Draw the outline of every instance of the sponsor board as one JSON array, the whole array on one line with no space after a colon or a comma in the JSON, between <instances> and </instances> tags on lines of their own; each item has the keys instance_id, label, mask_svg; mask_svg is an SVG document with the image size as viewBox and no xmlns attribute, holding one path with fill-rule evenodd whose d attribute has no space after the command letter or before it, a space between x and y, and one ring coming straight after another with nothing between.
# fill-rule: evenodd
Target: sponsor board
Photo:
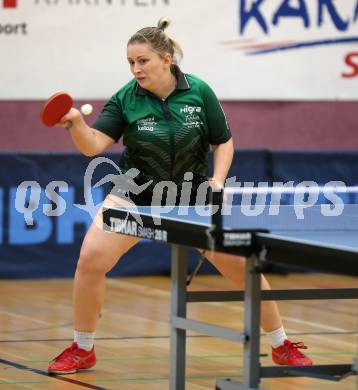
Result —
<instances>
[{"instance_id":1,"label":"sponsor board","mask_svg":"<svg viewBox=\"0 0 358 390\"><path fill-rule=\"evenodd\" d=\"M107 99L131 78L126 58L126 43L131 35L143 26L154 26L161 16L169 16L173 21L167 32L181 44L184 50L183 71L197 75L209 83L221 100L353 100L358 98L358 0L237 0L198 0L194 2L187 0L1 0L0 5L0 42L4 55L0 64L0 72L4 79L0 93L0 99L45 99L55 91L66 90L75 98Z\"/></svg>"}]
</instances>

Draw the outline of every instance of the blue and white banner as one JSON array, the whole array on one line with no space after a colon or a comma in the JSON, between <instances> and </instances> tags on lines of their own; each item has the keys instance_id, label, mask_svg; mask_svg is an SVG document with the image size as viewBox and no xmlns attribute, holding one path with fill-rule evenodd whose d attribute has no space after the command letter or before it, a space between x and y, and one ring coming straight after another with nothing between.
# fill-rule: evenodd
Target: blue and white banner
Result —
<instances>
[{"instance_id":1,"label":"blue and white banner","mask_svg":"<svg viewBox=\"0 0 358 390\"><path fill-rule=\"evenodd\" d=\"M358 98L358 0L117 0L0 0L0 44L1 50L0 73L0 99L44 99L58 90L65 90L78 99L106 99L131 78L126 57L126 44L132 33L145 26L155 25L161 16L170 16L172 23L167 32L182 45L185 54L182 64L183 71L195 74L207 81L213 87L221 100L354 100Z\"/></svg>"},{"instance_id":2,"label":"blue and white banner","mask_svg":"<svg viewBox=\"0 0 358 390\"><path fill-rule=\"evenodd\" d=\"M0 154L0 164L2 171L0 186L0 278L34 278L73 276L82 241L86 231L92 223L92 205L100 205L110 187L103 184L98 186L99 181L106 178L109 173L118 173L115 166L120 157L118 154L92 159L76 154L14 154ZM287 183L291 181L306 186L309 179L313 189L333 181L342 183L347 186L358 186L358 153L316 152L307 153L297 152L270 152L262 150L241 151L235 153L233 165L228 176L234 179L250 190L263 184L278 182ZM112 271L111 275L130 275L168 273L170 269L169 250L165 244L155 244L151 241L143 240L140 244L127 253L116 268ZM323 199L309 196L304 198L300 196L299 207L294 209L298 220L302 221L309 210L319 204L328 209L328 220L333 221L332 213L338 209L333 206L331 192L323 193ZM264 203L250 195L250 204L242 203L242 213L253 218L254 223L263 210L262 205L268 205L265 209L271 209L273 198L265 197ZM339 204L343 209L343 204L358 204L358 193L340 193ZM297 201L296 192L290 195L284 194L281 199L283 206ZM87 182L86 175L95 161L100 162L91 172L91 180ZM193 253L191 257L191 264L193 267L198 255ZM275 209L279 205L275 199Z\"/></svg>"}]
</instances>

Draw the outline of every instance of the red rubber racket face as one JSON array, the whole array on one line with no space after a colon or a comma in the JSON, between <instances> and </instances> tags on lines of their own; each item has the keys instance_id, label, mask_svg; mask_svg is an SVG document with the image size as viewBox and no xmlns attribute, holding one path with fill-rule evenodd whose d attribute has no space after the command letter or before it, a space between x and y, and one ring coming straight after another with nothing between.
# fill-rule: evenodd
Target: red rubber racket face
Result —
<instances>
[{"instance_id":1,"label":"red rubber racket face","mask_svg":"<svg viewBox=\"0 0 358 390\"><path fill-rule=\"evenodd\" d=\"M46 102L43 107L41 113L41 119L42 123L46 126L51 127L58 123L63 116L71 110L73 103L71 96L64 92L58 92L50 97Z\"/></svg>"}]
</instances>

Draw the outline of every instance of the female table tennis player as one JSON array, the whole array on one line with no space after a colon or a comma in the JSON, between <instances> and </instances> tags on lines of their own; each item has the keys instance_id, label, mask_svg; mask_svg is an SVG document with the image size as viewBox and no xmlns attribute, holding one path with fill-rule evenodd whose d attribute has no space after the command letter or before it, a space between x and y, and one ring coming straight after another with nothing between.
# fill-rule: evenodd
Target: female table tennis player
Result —
<instances>
[{"instance_id":1,"label":"female table tennis player","mask_svg":"<svg viewBox=\"0 0 358 390\"><path fill-rule=\"evenodd\" d=\"M207 156L210 145L214 158L213 176L209 181L212 186L223 187L233 156L233 142L224 113L215 95L209 86L197 77L190 74L184 74L177 65L182 53L180 46L164 32L169 23L167 19L161 19L156 27L142 28L131 37L127 45L127 58L133 79L112 96L91 128L87 124L79 111L73 107L57 125L64 128L68 127L74 144L86 156L95 156L103 152L123 136L126 147L119 166L124 171L134 167L140 171L138 179L142 184L152 179L154 184L164 180L173 180L180 189L184 181L184 174L191 178L194 185L193 195L197 186L207 179L208 165ZM74 283L74 342L50 363L48 369L49 373L66 374L95 366L94 334L105 295L105 276L117 262L119 258L138 242L138 238L106 232L101 229L102 217L99 212L84 239L77 266ZM311 365L312 361L298 349L306 348L302 343L295 343L288 340L275 301L263 301L261 305L261 326L271 339L273 362L283 365ZM239 290L243 288L245 269L245 259L227 254L207 252L206 257L224 276L232 280ZM135 204L150 204L153 187L149 187L141 193L131 196ZM116 204L116 197L110 193L103 203L108 206ZM262 289L271 289L266 279L262 276Z\"/></svg>"}]
</instances>

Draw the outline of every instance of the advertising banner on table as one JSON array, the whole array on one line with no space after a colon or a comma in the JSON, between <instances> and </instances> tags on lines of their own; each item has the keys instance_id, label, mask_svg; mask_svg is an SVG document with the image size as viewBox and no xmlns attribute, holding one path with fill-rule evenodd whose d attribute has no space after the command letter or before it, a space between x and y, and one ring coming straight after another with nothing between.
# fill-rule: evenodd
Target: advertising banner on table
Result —
<instances>
[{"instance_id":1,"label":"advertising banner on table","mask_svg":"<svg viewBox=\"0 0 358 390\"><path fill-rule=\"evenodd\" d=\"M0 100L44 99L58 90L65 90L77 99L107 99L132 77L126 56L126 45L130 36L142 27L155 25L160 17L168 16L173 22L166 32L181 44L184 51L184 57L181 64L183 71L195 74L208 82L221 100L354 100L358 98L358 0L104 0L0 0Z\"/></svg>"}]
</instances>

